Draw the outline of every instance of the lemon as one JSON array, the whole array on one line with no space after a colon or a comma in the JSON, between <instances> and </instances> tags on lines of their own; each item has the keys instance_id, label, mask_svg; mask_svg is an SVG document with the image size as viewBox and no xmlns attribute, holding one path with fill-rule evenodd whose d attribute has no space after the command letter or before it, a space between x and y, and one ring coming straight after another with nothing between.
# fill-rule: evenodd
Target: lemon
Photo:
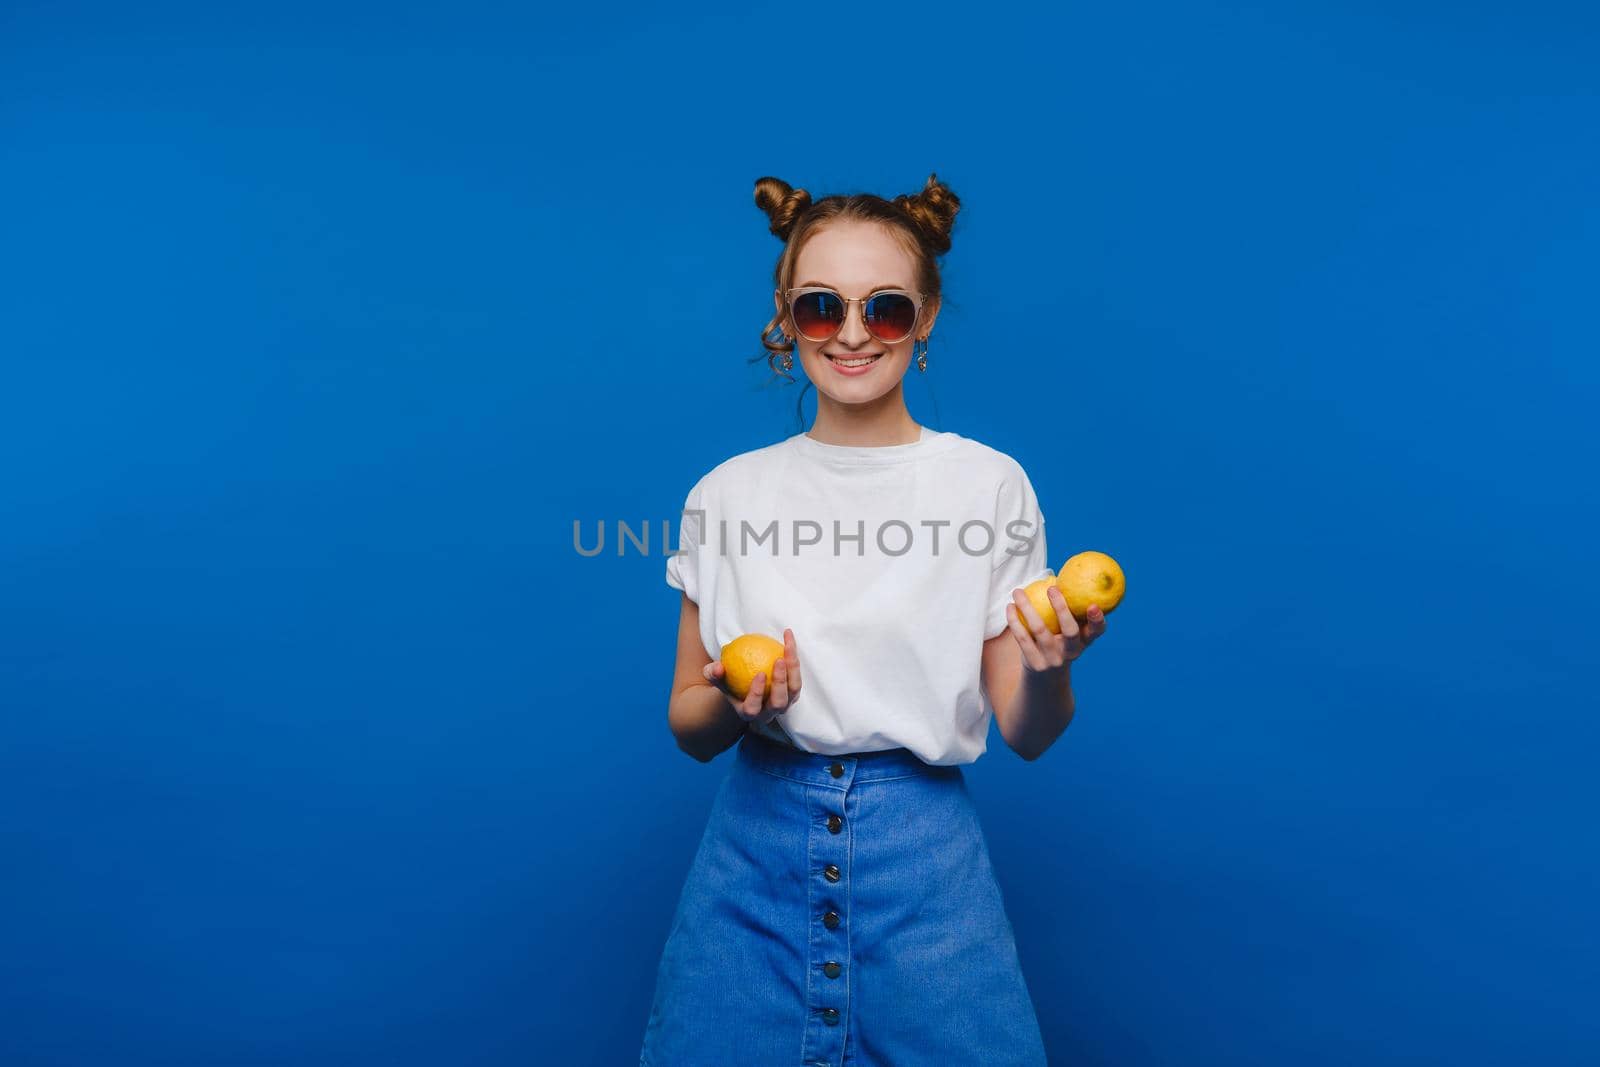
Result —
<instances>
[{"instance_id":1,"label":"lemon","mask_svg":"<svg viewBox=\"0 0 1600 1067\"><path fill-rule=\"evenodd\" d=\"M1059 621L1055 610L1048 597L1048 588L1057 580L1051 576L1035 580L1023 589L1024 594L1049 630L1058 635L1061 631ZM1026 618L1022 617L1022 621L1026 624Z\"/></svg>"},{"instance_id":2,"label":"lemon","mask_svg":"<svg viewBox=\"0 0 1600 1067\"><path fill-rule=\"evenodd\" d=\"M725 669L725 682L730 692L742 700L747 696L757 673L765 673L763 699L770 693L773 665L786 654L783 642L762 634L743 634L722 647L720 659Z\"/></svg>"},{"instance_id":3,"label":"lemon","mask_svg":"<svg viewBox=\"0 0 1600 1067\"><path fill-rule=\"evenodd\" d=\"M1089 604L1096 604L1105 615L1109 615L1122 599L1125 592L1125 578L1122 570L1115 560L1107 554L1096 551L1083 551L1071 557L1063 563L1055 579L1065 598L1071 614L1081 622L1086 620Z\"/></svg>"}]
</instances>

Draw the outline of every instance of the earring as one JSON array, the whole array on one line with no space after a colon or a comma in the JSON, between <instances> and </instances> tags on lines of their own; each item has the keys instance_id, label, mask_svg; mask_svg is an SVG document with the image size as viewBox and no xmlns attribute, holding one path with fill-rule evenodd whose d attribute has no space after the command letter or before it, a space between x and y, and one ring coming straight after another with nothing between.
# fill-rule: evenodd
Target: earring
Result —
<instances>
[{"instance_id":1,"label":"earring","mask_svg":"<svg viewBox=\"0 0 1600 1067\"><path fill-rule=\"evenodd\" d=\"M914 342L913 351L916 355L916 360L919 372L926 372L927 368L927 359L928 341L926 337Z\"/></svg>"},{"instance_id":2,"label":"earring","mask_svg":"<svg viewBox=\"0 0 1600 1067\"><path fill-rule=\"evenodd\" d=\"M792 370L793 363L792 350L789 352L783 353L779 362L783 372L787 373ZM781 328L776 328L774 339L775 343L782 345L791 343L791 339L787 337Z\"/></svg>"}]
</instances>

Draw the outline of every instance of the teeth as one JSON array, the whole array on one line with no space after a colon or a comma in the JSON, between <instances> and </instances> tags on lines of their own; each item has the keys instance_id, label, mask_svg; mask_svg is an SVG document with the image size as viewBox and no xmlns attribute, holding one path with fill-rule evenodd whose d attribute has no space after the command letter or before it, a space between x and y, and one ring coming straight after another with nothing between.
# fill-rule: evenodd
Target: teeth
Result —
<instances>
[{"instance_id":1,"label":"teeth","mask_svg":"<svg viewBox=\"0 0 1600 1067\"><path fill-rule=\"evenodd\" d=\"M875 361L878 357L874 356L857 359L843 359L836 357L830 357L837 363L843 366L850 367L856 367L863 366Z\"/></svg>"}]
</instances>

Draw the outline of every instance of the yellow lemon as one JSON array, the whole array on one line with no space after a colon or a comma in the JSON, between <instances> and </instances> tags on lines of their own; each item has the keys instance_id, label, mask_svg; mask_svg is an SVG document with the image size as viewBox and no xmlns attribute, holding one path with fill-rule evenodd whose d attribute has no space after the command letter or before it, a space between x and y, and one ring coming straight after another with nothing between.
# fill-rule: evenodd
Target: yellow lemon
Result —
<instances>
[{"instance_id":1,"label":"yellow lemon","mask_svg":"<svg viewBox=\"0 0 1600 1067\"><path fill-rule=\"evenodd\" d=\"M1109 615L1122 599L1125 592L1125 577L1120 567L1112 557L1097 551L1083 551L1069 558L1061 567L1055 579L1065 598L1071 614L1081 622L1086 620L1089 604L1096 604L1105 615Z\"/></svg>"},{"instance_id":2,"label":"yellow lemon","mask_svg":"<svg viewBox=\"0 0 1600 1067\"><path fill-rule=\"evenodd\" d=\"M1048 588L1057 581L1052 576L1036 580L1023 588L1024 594L1049 630L1058 635L1061 631L1059 621L1055 610L1048 597ZM1026 624L1026 617L1022 616L1021 621Z\"/></svg>"},{"instance_id":3,"label":"yellow lemon","mask_svg":"<svg viewBox=\"0 0 1600 1067\"><path fill-rule=\"evenodd\" d=\"M785 655L785 647L782 642L762 634L743 634L722 647L720 659L725 669L725 682L728 688L741 701L749 692L757 673L765 673L763 699L770 691L774 663Z\"/></svg>"}]
</instances>

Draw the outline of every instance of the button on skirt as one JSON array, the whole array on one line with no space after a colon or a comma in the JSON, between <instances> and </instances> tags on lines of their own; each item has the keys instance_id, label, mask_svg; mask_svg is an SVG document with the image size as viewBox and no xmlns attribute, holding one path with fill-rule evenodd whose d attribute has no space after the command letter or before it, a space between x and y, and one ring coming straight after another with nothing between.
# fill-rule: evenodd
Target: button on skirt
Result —
<instances>
[{"instance_id":1,"label":"button on skirt","mask_svg":"<svg viewBox=\"0 0 1600 1067\"><path fill-rule=\"evenodd\" d=\"M1039 1067L1046 1064L1041 1034L980 824L960 766L931 766L904 748L847 755L810 754L746 731L716 797L679 898L661 956L640 1058L641 1067L952 1067Z\"/></svg>"}]
</instances>

